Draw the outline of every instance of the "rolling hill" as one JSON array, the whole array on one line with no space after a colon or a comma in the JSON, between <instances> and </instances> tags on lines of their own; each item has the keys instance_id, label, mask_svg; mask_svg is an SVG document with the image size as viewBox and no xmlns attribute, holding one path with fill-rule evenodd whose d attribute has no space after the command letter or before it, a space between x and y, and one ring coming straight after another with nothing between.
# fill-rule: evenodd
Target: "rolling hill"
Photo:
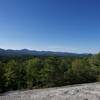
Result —
<instances>
[{"instance_id":1,"label":"rolling hill","mask_svg":"<svg viewBox=\"0 0 100 100\"><path fill-rule=\"evenodd\" d=\"M74 53L64 52L60 52L46 51L42 51L30 50L26 49L18 50L14 50L10 49L6 50L4 49L0 49L0 56L20 56L27 55L40 56L87 56L92 54L80 54Z\"/></svg>"}]
</instances>

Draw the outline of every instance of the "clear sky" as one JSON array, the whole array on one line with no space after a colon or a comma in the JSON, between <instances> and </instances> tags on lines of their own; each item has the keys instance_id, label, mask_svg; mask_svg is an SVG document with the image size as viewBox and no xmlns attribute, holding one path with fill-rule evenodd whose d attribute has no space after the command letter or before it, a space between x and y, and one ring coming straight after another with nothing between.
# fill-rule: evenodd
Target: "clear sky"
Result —
<instances>
[{"instance_id":1,"label":"clear sky","mask_svg":"<svg viewBox=\"0 0 100 100\"><path fill-rule=\"evenodd\" d=\"M25 48L29 49L38 50L63 51L69 52L84 53L89 52L93 53L98 52L100 51L100 0L0 0L0 48L9 49L21 49Z\"/></svg>"}]
</instances>

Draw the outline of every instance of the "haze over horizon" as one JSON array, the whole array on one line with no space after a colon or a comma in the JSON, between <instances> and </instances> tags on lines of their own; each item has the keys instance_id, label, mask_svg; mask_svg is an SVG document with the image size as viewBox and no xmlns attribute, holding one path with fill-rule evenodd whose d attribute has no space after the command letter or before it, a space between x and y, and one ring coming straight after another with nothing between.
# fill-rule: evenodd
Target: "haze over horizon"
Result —
<instances>
[{"instance_id":1,"label":"haze over horizon","mask_svg":"<svg viewBox=\"0 0 100 100\"><path fill-rule=\"evenodd\" d=\"M100 1L98 0L0 0L0 48L7 49L27 49L43 51L56 51L65 52L84 53L96 53L100 51L100 45L99 47L100 41Z\"/></svg>"}]
</instances>

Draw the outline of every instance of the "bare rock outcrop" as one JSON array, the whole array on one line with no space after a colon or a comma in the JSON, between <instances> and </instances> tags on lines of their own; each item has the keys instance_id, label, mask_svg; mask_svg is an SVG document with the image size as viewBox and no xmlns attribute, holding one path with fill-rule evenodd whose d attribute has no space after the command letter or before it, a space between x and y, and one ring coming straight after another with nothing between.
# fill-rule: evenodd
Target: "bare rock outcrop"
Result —
<instances>
[{"instance_id":1,"label":"bare rock outcrop","mask_svg":"<svg viewBox=\"0 0 100 100\"><path fill-rule=\"evenodd\" d=\"M0 100L100 100L100 83L89 83L91 84L76 85L61 87L55 88L41 89L37 89L25 91L18 91L5 93L3 96L0 96Z\"/></svg>"}]
</instances>

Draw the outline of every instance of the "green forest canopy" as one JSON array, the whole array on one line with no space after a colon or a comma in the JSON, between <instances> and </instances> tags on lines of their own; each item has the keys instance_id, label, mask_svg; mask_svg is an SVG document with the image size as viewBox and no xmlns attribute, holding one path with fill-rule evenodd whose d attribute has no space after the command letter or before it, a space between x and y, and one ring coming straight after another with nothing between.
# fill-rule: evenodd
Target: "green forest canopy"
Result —
<instances>
[{"instance_id":1,"label":"green forest canopy","mask_svg":"<svg viewBox=\"0 0 100 100\"><path fill-rule=\"evenodd\" d=\"M27 89L38 88L49 87L62 86L72 84L77 84L93 82L100 81L100 53L95 55L89 56L80 57L76 56L70 57L71 56L65 57L54 56L36 57L32 56L12 57L0 57L0 92L3 92L13 90Z\"/></svg>"}]
</instances>

